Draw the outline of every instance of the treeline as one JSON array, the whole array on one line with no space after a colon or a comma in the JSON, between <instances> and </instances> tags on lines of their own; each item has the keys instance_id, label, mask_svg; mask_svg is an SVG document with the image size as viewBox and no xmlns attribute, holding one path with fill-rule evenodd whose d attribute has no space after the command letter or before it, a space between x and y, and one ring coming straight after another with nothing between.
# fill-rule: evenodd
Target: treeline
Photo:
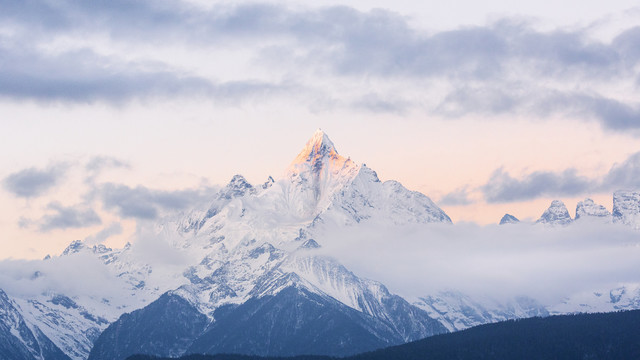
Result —
<instances>
[{"instance_id":1,"label":"treeline","mask_svg":"<svg viewBox=\"0 0 640 360\"><path fill-rule=\"evenodd\" d=\"M341 359L348 360L394 360L507 359L640 359L640 310L610 313L567 315L515 320L483 325L454 333L434 336L414 342L348 357ZM277 358L236 355L190 355L179 358L183 360L310 360L327 360L336 358L317 356L303 356L288 358ZM128 360L166 360L152 357L139 355L128 358Z\"/></svg>"}]
</instances>

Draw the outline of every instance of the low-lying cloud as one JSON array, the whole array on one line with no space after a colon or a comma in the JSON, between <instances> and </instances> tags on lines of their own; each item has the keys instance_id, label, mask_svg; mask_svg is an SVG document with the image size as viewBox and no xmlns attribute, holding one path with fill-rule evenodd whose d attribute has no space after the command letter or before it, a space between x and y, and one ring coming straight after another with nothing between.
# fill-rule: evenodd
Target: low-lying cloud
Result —
<instances>
[{"instance_id":1,"label":"low-lying cloud","mask_svg":"<svg viewBox=\"0 0 640 360\"><path fill-rule=\"evenodd\" d=\"M345 229L343 228L330 230L318 239L324 253L337 258L358 275L381 281L393 291L412 297L432 295L444 290L456 290L468 294L506 300L523 295L555 305L563 298L579 292L607 291L626 283L640 283L637 265L640 261L640 238L637 232L626 226L586 222L582 221L567 227L552 228L528 224L478 226L471 224L412 226L377 226L372 224Z\"/></svg>"}]
</instances>

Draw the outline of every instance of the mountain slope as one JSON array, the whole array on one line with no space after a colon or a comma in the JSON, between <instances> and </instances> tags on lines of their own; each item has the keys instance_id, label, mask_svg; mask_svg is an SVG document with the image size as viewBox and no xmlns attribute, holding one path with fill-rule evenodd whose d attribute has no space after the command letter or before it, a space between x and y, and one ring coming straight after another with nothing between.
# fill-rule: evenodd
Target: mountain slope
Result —
<instances>
[{"instance_id":1,"label":"mountain slope","mask_svg":"<svg viewBox=\"0 0 640 360\"><path fill-rule=\"evenodd\" d=\"M68 360L70 359L40 331L37 327L28 325L13 301L0 288L0 359L7 360Z\"/></svg>"},{"instance_id":2,"label":"mountain slope","mask_svg":"<svg viewBox=\"0 0 640 360\"><path fill-rule=\"evenodd\" d=\"M124 314L120 319L112 324L100 335L90 353L88 360L111 360L124 359L132 354L141 353L160 356L177 356L182 355L196 337L200 335L209 323L208 318L179 296L167 293L146 307L128 314Z\"/></svg>"},{"instance_id":3,"label":"mountain slope","mask_svg":"<svg viewBox=\"0 0 640 360\"><path fill-rule=\"evenodd\" d=\"M325 296L291 285L274 295L251 299L243 304L228 310L204 334L194 341L186 353L235 353L265 355L288 355L307 354L330 355L346 355L403 342L385 323L350 308L332 298Z\"/></svg>"}]
</instances>

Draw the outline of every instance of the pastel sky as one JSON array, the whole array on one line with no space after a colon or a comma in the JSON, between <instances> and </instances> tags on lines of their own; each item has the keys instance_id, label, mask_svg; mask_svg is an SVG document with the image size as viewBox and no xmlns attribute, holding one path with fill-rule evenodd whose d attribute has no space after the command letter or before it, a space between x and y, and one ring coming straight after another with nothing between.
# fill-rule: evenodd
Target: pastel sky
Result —
<instances>
[{"instance_id":1,"label":"pastel sky","mask_svg":"<svg viewBox=\"0 0 640 360\"><path fill-rule=\"evenodd\" d=\"M456 222L496 223L506 211L522 219L537 219L553 199L563 199L572 213L578 200L590 197L610 209L613 190L640 188L640 8L635 1L479 1L422 2L408 0L284 2L212 1L0 1L0 232L0 258L37 258L61 252L75 238L117 247L135 238L136 226L201 204L238 172L255 184L280 175L317 128L322 128L332 139L340 153L376 170L382 180L394 179L433 198Z\"/></svg>"}]
</instances>

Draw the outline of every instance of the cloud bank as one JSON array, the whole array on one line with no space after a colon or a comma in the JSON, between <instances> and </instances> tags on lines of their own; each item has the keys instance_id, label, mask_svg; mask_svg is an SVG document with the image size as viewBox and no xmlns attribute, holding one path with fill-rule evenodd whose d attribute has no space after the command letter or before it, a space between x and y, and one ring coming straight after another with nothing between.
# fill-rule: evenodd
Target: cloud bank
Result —
<instances>
[{"instance_id":1,"label":"cloud bank","mask_svg":"<svg viewBox=\"0 0 640 360\"><path fill-rule=\"evenodd\" d=\"M361 11L345 6L307 8L272 4L217 4L204 8L186 2L116 1L102 3L25 1L21 2L3 2L0 24L11 30L0 34L1 75L0 94L6 98L81 103L100 101L118 103L147 98L197 97L234 104L249 99L295 98L310 106L323 98L334 106L359 111L403 114L413 109L453 118L476 114L501 115L519 113L542 118L553 115L597 122L605 129L615 132L640 129L640 99L628 95L639 86L640 27L625 27L611 40L605 41L590 37L589 28L538 31L531 22L515 19L500 19L486 25L430 32L414 28L406 16L385 10ZM205 73L193 68L188 68L166 56L131 60L119 48L135 48L143 45L152 53L167 46L176 46L202 63L211 62L206 52L224 49L235 64L246 63L249 71L227 69L222 63L217 71ZM92 37L112 41L110 52L95 46L84 39ZM45 45L65 38L65 48L51 50ZM445 95L441 98L428 98L419 95L431 90ZM373 93L364 78L376 81L378 90ZM318 87L325 78L341 86ZM403 81L401 92L394 84Z\"/></svg>"},{"instance_id":2,"label":"cloud bank","mask_svg":"<svg viewBox=\"0 0 640 360\"><path fill-rule=\"evenodd\" d=\"M329 230L317 241L322 245L322 252L337 258L358 275L381 281L393 291L412 297L431 295L444 290L455 290L472 295L492 297L504 301L523 294L553 305L573 293L609 290L625 283L640 283L640 275L636 269L640 256L640 241L637 232L627 227L608 224L592 223L586 221L563 228L551 228L528 224L479 226L470 224L388 227L371 225Z\"/></svg>"}]
</instances>

